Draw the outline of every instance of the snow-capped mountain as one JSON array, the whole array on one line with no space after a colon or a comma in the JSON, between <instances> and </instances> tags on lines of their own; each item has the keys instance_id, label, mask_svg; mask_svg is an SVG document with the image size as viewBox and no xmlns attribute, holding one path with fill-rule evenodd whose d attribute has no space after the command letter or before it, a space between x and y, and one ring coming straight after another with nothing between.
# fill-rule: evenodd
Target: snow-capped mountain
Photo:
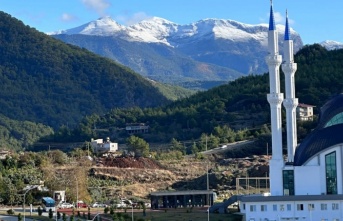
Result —
<instances>
[{"instance_id":1,"label":"snow-capped mountain","mask_svg":"<svg viewBox=\"0 0 343 221\"><path fill-rule=\"evenodd\" d=\"M328 50L330 50L343 49L343 43L335 41L329 40L327 40L320 43L320 45L321 45L327 49Z\"/></svg>"},{"instance_id":2,"label":"snow-capped mountain","mask_svg":"<svg viewBox=\"0 0 343 221\"><path fill-rule=\"evenodd\" d=\"M72 29L50 33L49 34L68 43L77 45L104 56L109 57L143 75L153 79L168 82L195 80L217 80L228 81L247 74L261 74L268 71L264 60L267 53L267 44L268 24L255 25L245 24L233 20L215 19L206 19L186 25L180 25L162 18L153 17L131 26L122 26L108 16ZM304 45L298 33L291 29L291 35L294 41L295 53ZM280 48L282 52L283 34L285 29L283 25L276 25L279 32Z\"/></svg>"}]
</instances>

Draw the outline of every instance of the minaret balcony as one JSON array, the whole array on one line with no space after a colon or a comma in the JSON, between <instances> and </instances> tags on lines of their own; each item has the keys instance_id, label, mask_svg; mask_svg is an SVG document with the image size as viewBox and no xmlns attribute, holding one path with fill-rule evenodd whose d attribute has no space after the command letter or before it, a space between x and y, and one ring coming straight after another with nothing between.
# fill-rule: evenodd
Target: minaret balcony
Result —
<instances>
[{"instance_id":1,"label":"minaret balcony","mask_svg":"<svg viewBox=\"0 0 343 221\"><path fill-rule=\"evenodd\" d=\"M276 66L274 67L280 66L280 65L282 62L282 57L283 56L279 55L275 54L277 55L268 55L266 58L266 62L268 65L269 66Z\"/></svg>"},{"instance_id":2,"label":"minaret balcony","mask_svg":"<svg viewBox=\"0 0 343 221\"><path fill-rule=\"evenodd\" d=\"M283 101L284 97L283 93L270 93L272 94L267 94L267 98L268 102L272 105L276 105L277 106L281 105L282 101Z\"/></svg>"},{"instance_id":3,"label":"minaret balcony","mask_svg":"<svg viewBox=\"0 0 343 221\"><path fill-rule=\"evenodd\" d=\"M283 104L286 109L295 109L298 105L298 98L287 98L283 100Z\"/></svg>"},{"instance_id":4,"label":"minaret balcony","mask_svg":"<svg viewBox=\"0 0 343 221\"><path fill-rule=\"evenodd\" d=\"M283 63L282 65L282 69L284 73L286 76L289 75L294 75L295 71L296 73L297 68L297 64L292 62L293 63Z\"/></svg>"}]
</instances>

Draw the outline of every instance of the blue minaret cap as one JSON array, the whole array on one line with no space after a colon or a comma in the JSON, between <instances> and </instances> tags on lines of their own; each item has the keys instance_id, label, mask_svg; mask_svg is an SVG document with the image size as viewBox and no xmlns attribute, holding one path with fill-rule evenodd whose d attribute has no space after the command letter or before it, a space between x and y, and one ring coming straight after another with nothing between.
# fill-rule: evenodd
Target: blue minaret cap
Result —
<instances>
[{"instance_id":1,"label":"blue minaret cap","mask_svg":"<svg viewBox=\"0 0 343 221\"><path fill-rule=\"evenodd\" d=\"M270 13L269 28L269 30L276 30L274 16L272 4L272 0L269 2L271 2Z\"/></svg>"},{"instance_id":2,"label":"blue minaret cap","mask_svg":"<svg viewBox=\"0 0 343 221\"><path fill-rule=\"evenodd\" d=\"M288 20L288 13L286 9L286 20L285 31L284 40L286 41L287 40L291 40L290 37L290 32Z\"/></svg>"}]
</instances>

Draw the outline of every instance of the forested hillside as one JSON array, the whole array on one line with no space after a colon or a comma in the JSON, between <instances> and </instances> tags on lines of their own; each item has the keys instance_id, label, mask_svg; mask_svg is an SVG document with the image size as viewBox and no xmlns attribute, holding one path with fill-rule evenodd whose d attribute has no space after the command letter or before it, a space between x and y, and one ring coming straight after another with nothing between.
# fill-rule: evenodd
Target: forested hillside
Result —
<instances>
[{"instance_id":1,"label":"forested hillside","mask_svg":"<svg viewBox=\"0 0 343 221\"><path fill-rule=\"evenodd\" d=\"M10 119L0 114L0 149L4 148L6 149L8 148L14 150L20 150L28 148L32 145L38 140L42 137L47 136L53 134L53 128L49 127L42 124L26 121L18 121Z\"/></svg>"},{"instance_id":2,"label":"forested hillside","mask_svg":"<svg viewBox=\"0 0 343 221\"><path fill-rule=\"evenodd\" d=\"M155 108L147 108L113 109L105 115L101 116L95 114L84 119L77 130L69 132L75 140L96 137L110 136L113 140L122 141L127 135L124 130L118 130L118 128L124 128L126 123L147 123L150 127L150 132L141 136L149 142L168 142L174 138L180 141L204 139L203 133L214 135L212 143L218 143L255 137L268 132L268 125L270 124L269 107L266 96L269 91L269 79L268 74L243 77L224 85L203 92L199 92L193 96L172 103ZM330 96L343 92L343 50L328 51L319 45L310 45L303 48L295 57L298 67L295 77L296 85L296 95L300 102L316 106L315 112L318 113L320 108ZM298 137L303 137L314 125L307 125L299 124ZM105 129L100 132L93 127ZM215 140L215 137L220 137L220 140ZM284 89L283 78L281 84Z\"/></svg>"},{"instance_id":3,"label":"forested hillside","mask_svg":"<svg viewBox=\"0 0 343 221\"><path fill-rule=\"evenodd\" d=\"M22 121L30 121L48 125L56 129L63 125L71 128L77 125L83 117L95 113L100 115L107 112L113 108L145 107L151 107L168 103L168 99L158 89L145 79L127 68L107 59L75 46L68 45L64 43L25 25L20 21L0 11L0 49L1 53L0 60L0 113L11 119Z\"/></svg>"}]
</instances>

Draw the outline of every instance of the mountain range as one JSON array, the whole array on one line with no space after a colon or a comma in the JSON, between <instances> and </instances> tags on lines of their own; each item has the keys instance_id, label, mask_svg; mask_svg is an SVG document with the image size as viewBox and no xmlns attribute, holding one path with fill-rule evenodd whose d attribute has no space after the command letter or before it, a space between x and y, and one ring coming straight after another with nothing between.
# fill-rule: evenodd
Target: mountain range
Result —
<instances>
[{"instance_id":1,"label":"mountain range","mask_svg":"<svg viewBox=\"0 0 343 221\"><path fill-rule=\"evenodd\" d=\"M327 40L320 43L320 45L321 45L327 49L328 50L332 50L343 49L343 43L335 41L329 40Z\"/></svg>"},{"instance_id":2,"label":"mountain range","mask_svg":"<svg viewBox=\"0 0 343 221\"><path fill-rule=\"evenodd\" d=\"M124 26L119 24L110 17L104 17L72 29L48 33L52 36L65 42L85 48L100 55L110 58L132 69L136 72L151 79L167 83L179 84L183 82L196 81L228 81L251 74L261 74L267 72L267 67L265 63L265 57L267 53L267 44L268 24L252 25L231 20L217 19L206 19L186 25L180 25L162 18L154 17L140 22L131 26ZM300 35L291 28L291 33L294 43L294 51L297 52L303 45ZM280 51L282 52L283 37L285 26L277 25L280 42Z\"/></svg>"}]
</instances>

